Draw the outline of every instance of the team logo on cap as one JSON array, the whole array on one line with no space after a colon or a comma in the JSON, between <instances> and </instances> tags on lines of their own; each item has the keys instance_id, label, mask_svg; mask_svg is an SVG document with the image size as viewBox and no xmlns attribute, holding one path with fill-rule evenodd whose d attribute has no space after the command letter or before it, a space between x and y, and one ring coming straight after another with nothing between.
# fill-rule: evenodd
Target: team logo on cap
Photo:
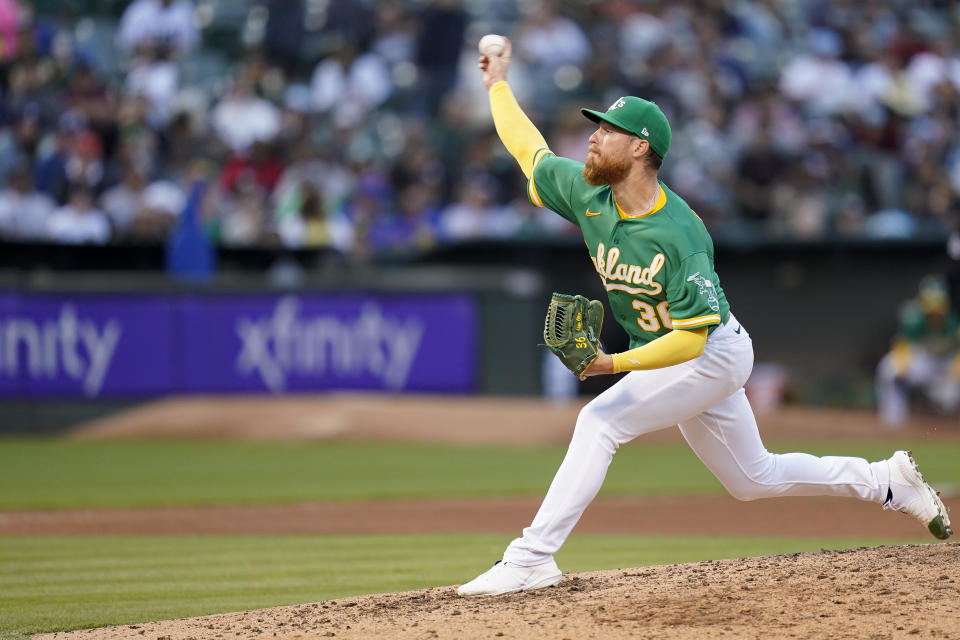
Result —
<instances>
[{"instance_id":1,"label":"team logo on cap","mask_svg":"<svg viewBox=\"0 0 960 640\"><path fill-rule=\"evenodd\" d=\"M623 97L621 97L607 109L609 110L607 111L611 111L621 107L625 106L625 101Z\"/></svg>"}]
</instances>

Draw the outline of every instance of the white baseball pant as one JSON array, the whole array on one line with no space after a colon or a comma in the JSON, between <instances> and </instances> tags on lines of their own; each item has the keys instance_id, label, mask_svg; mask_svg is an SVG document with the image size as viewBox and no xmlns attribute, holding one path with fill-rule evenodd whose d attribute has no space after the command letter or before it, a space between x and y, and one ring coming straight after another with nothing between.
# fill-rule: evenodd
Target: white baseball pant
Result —
<instances>
[{"instance_id":1,"label":"white baseball pant","mask_svg":"<svg viewBox=\"0 0 960 640\"><path fill-rule=\"evenodd\" d=\"M616 449L622 444L648 432L677 425L693 451L736 499L745 500L777 496L842 496L883 503L889 481L888 461L872 462L852 457L817 457L803 453L772 454L763 446L754 416L743 387L753 367L752 341L746 331L732 315L708 337L703 354L694 360L667 368L631 372L581 409L568 451L531 525L507 547L503 559L525 567L543 563L559 549L601 486Z\"/></svg>"}]
</instances>

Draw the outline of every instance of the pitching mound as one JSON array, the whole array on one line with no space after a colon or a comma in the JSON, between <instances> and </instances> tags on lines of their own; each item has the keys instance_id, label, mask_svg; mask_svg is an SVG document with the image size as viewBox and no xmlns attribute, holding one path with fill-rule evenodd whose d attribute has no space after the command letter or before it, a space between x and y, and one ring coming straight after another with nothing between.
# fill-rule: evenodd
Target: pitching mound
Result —
<instances>
[{"instance_id":1,"label":"pitching mound","mask_svg":"<svg viewBox=\"0 0 960 640\"><path fill-rule=\"evenodd\" d=\"M174 438L191 437L260 440L318 440L335 439L492 445L497 444L520 445L567 444L579 411L588 399L583 397L569 403L551 403L539 398L476 396L399 395L363 393L332 393L309 396L195 396L162 398L116 414L76 426L71 433L74 438ZM902 430L884 430L873 411L801 407L797 406L757 415L761 434L768 441L887 439L916 441L960 436L960 425L955 418L917 415ZM679 430L671 428L644 435L642 441L681 441Z\"/></svg>"},{"instance_id":2,"label":"pitching mound","mask_svg":"<svg viewBox=\"0 0 960 640\"><path fill-rule=\"evenodd\" d=\"M814 639L935 637L960 639L960 544L937 544L818 552L567 575L557 587L529 593L479 599L460 599L452 586L403 593L365 596L318 603L172 621L41 635L36 638L47 640L127 639L212 640L227 638L380 638L403 639L444 638L512 638L516 639L645 638L697 639L709 637L751 638L790 637Z\"/></svg>"}]
</instances>

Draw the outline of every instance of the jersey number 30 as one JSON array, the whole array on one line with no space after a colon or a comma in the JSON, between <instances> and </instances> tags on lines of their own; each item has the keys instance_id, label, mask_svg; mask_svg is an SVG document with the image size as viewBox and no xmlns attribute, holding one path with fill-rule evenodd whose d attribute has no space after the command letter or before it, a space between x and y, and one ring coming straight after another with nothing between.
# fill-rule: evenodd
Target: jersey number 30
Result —
<instances>
[{"instance_id":1,"label":"jersey number 30","mask_svg":"<svg viewBox=\"0 0 960 640\"><path fill-rule=\"evenodd\" d=\"M644 330L650 332L658 332L662 326L668 329L674 328L668 312L668 302L664 301L660 302L655 309L652 305L639 299L634 299L632 303L633 308L639 312L639 316L637 320L638 325Z\"/></svg>"}]
</instances>

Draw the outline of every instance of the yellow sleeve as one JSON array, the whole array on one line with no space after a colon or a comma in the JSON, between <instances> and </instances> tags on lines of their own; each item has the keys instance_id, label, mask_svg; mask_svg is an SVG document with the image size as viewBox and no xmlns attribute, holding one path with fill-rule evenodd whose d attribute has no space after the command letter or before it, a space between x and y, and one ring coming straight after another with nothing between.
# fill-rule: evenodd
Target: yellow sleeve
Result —
<instances>
[{"instance_id":1,"label":"yellow sleeve","mask_svg":"<svg viewBox=\"0 0 960 640\"><path fill-rule=\"evenodd\" d=\"M703 353L708 333L708 327L703 327L691 330L674 330L644 345L622 353L612 354L614 373L633 370L641 370L661 368L682 363L697 357Z\"/></svg>"},{"instance_id":2,"label":"yellow sleeve","mask_svg":"<svg viewBox=\"0 0 960 640\"><path fill-rule=\"evenodd\" d=\"M490 88L489 97L493 121L497 132L506 149L518 162L525 176L529 179L533 171L536 152L548 146L543 136L522 110L506 81L499 81Z\"/></svg>"}]
</instances>

